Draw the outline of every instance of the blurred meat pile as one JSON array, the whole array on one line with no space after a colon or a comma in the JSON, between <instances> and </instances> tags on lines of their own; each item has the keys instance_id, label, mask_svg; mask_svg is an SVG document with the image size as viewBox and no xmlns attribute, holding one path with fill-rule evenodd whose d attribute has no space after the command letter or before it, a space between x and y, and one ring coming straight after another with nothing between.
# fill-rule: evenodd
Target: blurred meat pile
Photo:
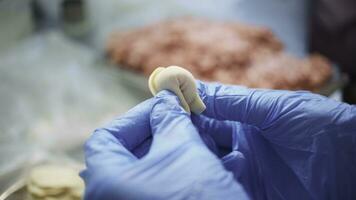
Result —
<instances>
[{"instance_id":1,"label":"blurred meat pile","mask_svg":"<svg viewBox=\"0 0 356 200\"><path fill-rule=\"evenodd\" d=\"M330 79L332 72L330 63L323 57L319 55L312 55L308 58L300 59L288 54L283 51L283 45L269 29L230 22L218 22L201 19L187 17L161 22L127 32L115 32L108 41L107 52L110 59L119 66L148 75L158 66L178 65L186 68L192 72L196 78L209 81L218 81L224 83L245 85L249 87L296 90L301 89L316 91Z\"/></svg>"}]
</instances>

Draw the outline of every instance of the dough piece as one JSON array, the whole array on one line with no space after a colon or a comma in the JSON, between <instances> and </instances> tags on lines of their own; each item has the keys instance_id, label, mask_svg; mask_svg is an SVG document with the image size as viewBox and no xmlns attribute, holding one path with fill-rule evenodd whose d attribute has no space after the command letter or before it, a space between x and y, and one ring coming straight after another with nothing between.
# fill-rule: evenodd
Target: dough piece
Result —
<instances>
[{"instance_id":1,"label":"dough piece","mask_svg":"<svg viewBox=\"0 0 356 200\"><path fill-rule=\"evenodd\" d=\"M46 196L46 192L36 186L35 186L32 184L28 184L27 187L27 191L31 194L37 197L44 197Z\"/></svg>"},{"instance_id":2,"label":"dough piece","mask_svg":"<svg viewBox=\"0 0 356 200\"><path fill-rule=\"evenodd\" d=\"M79 170L67 166L55 165L41 165L43 166L38 166L31 170L28 179L27 186L27 190L31 198L29 198L34 200L38 199L49 199L72 200L81 199L84 188L84 184L78 174Z\"/></svg>"},{"instance_id":3,"label":"dough piece","mask_svg":"<svg viewBox=\"0 0 356 200\"><path fill-rule=\"evenodd\" d=\"M72 168L56 166L52 165L47 165L43 166L40 166L33 169L30 175L30 178L33 184L39 186L37 187L46 188L64 188L75 187L77 186L80 179L77 172L73 169Z\"/></svg>"},{"instance_id":4,"label":"dough piece","mask_svg":"<svg viewBox=\"0 0 356 200\"><path fill-rule=\"evenodd\" d=\"M206 109L205 105L198 94L196 85L195 80L193 76L190 72L183 68L176 66L170 66L166 68L162 67L159 67L153 71L149 78L149 88L152 94L155 95L162 90L169 90L175 93L179 98L182 106L188 113L192 112L196 114L200 114L202 112Z\"/></svg>"}]
</instances>

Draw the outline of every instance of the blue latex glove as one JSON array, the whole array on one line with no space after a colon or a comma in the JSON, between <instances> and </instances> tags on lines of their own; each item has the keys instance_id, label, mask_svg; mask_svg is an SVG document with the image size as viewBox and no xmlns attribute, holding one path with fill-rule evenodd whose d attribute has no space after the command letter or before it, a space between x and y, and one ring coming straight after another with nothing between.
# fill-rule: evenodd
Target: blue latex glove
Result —
<instances>
[{"instance_id":1,"label":"blue latex glove","mask_svg":"<svg viewBox=\"0 0 356 200\"><path fill-rule=\"evenodd\" d=\"M355 133L356 115L355 107L328 99L324 97L306 92L295 92L264 90L257 90L234 86L227 86L216 84L206 84L198 82L200 95L207 106L204 116L192 116L192 120L200 134L200 138L204 141L211 151L220 157L225 168L233 172L236 179L241 183L252 199L355 199L356 173ZM83 174L87 184L86 195L92 199L115 194L119 191L129 191L139 194L142 190L142 184L133 187L120 185L122 173L118 173L118 164L114 163L121 151L109 153L104 149L111 147L105 141L101 146L96 144L103 140L104 135L115 135L110 139L117 142L121 150L124 146L136 156L131 155L133 160L140 158L147 159L157 143L154 141L149 154L146 154L153 140L150 131L137 131L150 129L149 120L146 116L155 100L149 100L103 129L99 129L92 137L87 144L86 151L88 169ZM185 172L185 168L211 161L204 159L179 169ZM176 198L185 198L184 191L175 193ZM162 190L154 191L163 193L161 197L166 198L167 191L163 186ZM226 193L228 197L236 199L240 198L237 194ZM172 173L161 179L169 177L176 180L176 175ZM107 179L101 174L107 170ZM206 196L198 196L198 198L206 199ZM104 199L109 199L114 196L106 196ZM168 106L165 110L170 110L172 106ZM193 187L186 182L187 187ZM108 170L104 166L110 166ZM209 184L203 187L209 188ZM237 193L243 194L241 190Z\"/></svg>"},{"instance_id":2,"label":"blue latex glove","mask_svg":"<svg viewBox=\"0 0 356 200\"><path fill-rule=\"evenodd\" d=\"M232 130L232 150L243 155L243 159L230 163L227 168L234 172L236 177L253 199L271 199L275 200L282 199L288 200L313 199L317 200L326 199L356 199L356 107L329 99L322 96L303 91L295 92L254 89L248 89L243 87L214 84L206 84L198 81L200 95L208 108L203 114L215 120L210 120L209 124L218 122L217 120L227 120L236 122ZM229 144L229 140L215 134L214 141ZM204 126L200 117L193 117L196 124Z\"/></svg>"},{"instance_id":3,"label":"blue latex glove","mask_svg":"<svg viewBox=\"0 0 356 200\"><path fill-rule=\"evenodd\" d=\"M219 159L211 152L203 142L189 116L179 104L178 98L173 94L167 91L162 91L156 97L142 103L103 128L97 129L86 144L85 151L87 169L81 173L86 184L85 199L95 200L140 199L236 199L244 200L248 198L242 187L234 178L233 174L225 170ZM225 130L229 123L223 122L211 123L210 131L201 136L210 144L216 145L207 135L211 132L218 133ZM209 125L205 124L205 128Z\"/></svg>"}]
</instances>

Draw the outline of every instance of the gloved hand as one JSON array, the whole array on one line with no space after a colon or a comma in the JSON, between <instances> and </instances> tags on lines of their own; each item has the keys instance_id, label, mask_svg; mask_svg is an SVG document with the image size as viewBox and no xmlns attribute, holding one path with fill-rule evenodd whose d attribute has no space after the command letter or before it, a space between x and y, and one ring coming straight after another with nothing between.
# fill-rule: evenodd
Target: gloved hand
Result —
<instances>
[{"instance_id":1,"label":"gloved hand","mask_svg":"<svg viewBox=\"0 0 356 200\"><path fill-rule=\"evenodd\" d=\"M355 107L328 99L324 97L306 92L295 92L251 89L235 86L228 86L217 84L206 84L198 81L200 95L207 106L204 116L192 116L192 121L199 132L200 136L212 152L220 156L225 168L233 172L236 179L241 183L252 199L356 199L355 186L356 170L356 141L355 137L356 111ZM147 154L152 141L151 132L142 130L150 130L150 123L148 117L151 108L156 102L152 99L137 107L105 128L97 130L87 144L86 150L87 164L88 168L83 174L87 184L86 195L89 199L104 197L108 199L117 195L134 195L127 191L136 192L136 197L143 193L154 193L159 191L146 190L141 183L134 186L132 181L122 182L127 176L121 172L119 155L130 155L130 162L143 162L152 152L157 153L155 146L158 142L153 142L151 151ZM178 192L172 195L179 199L193 191L181 190L182 184L177 184ZM192 165L188 164L163 178L172 177L177 177L174 173L185 173ZM207 159L199 159L199 165L212 162ZM166 198L169 191L162 187L162 197ZM178 126L185 123L174 120L174 124L166 127ZM171 156L162 150L165 159L157 163L163 162ZM144 174L146 168L142 165L140 173ZM239 197L225 193L230 197L238 199ZM135 156L127 153L126 149L132 152ZM155 140L160 137L153 133ZM167 106L165 110L170 110L172 106ZM154 178L158 174L154 174L148 178ZM188 183L183 183L189 189ZM203 199L207 196L197 196ZM155 185L147 182L148 186ZM175 132L176 129L167 128ZM202 195L210 189L204 190ZM204 188L211 187L207 184ZM136 173L130 173L131 177ZM136 159L143 157L140 161Z\"/></svg>"},{"instance_id":2,"label":"gloved hand","mask_svg":"<svg viewBox=\"0 0 356 200\"><path fill-rule=\"evenodd\" d=\"M211 152L203 142L189 116L179 104L179 100L174 94L167 91L162 91L157 96L142 103L103 128L97 129L87 142L85 148L86 163L87 169L81 173L86 184L85 199L95 200L128 199L237 199L243 200L248 198L241 185L236 181L231 173L225 170L218 158ZM203 134L207 135L211 132L225 135L224 131L230 128L231 122L219 122L209 123L209 119L199 120L208 130ZM210 137L203 136L208 144Z\"/></svg>"},{"instance_id":3,"label":"gloved hand","mask_svg":"<svg viewBox=\"0 0 356 200\"><path fill-rule=\"evenodd\" d=\"M235 166L244 163L244 169L234 174L253 199L284 199L288 200L299 199L356 199L356 107L329 99L322 96L303 91L293 92L272 90L250 89L244 87L209 84L198 82L199 93L208 109L202 114L216 120L210 120L209 127L221 120L236 121L231 142L233 152L240 152L244 157L238 162L232 162ZM216 134L213 138L216 141L225 139L220 135ZM199 125L201 116L192 118ZM230 166L231 171L235 172L234 168ZM230 143L226 139L225 144Z\"/></svg>"}]
</instances>

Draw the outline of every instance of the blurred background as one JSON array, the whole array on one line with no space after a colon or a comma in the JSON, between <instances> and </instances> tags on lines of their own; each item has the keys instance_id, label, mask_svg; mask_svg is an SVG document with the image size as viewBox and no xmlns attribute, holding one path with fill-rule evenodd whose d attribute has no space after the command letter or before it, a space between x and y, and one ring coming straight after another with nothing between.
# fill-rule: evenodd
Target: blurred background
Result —
<instances>
[{"instance_id":1,"label":"blurred background","mask_svg":"<svg viewBox=\"0 0 356 200\"><path fill-rule=\"evenodd\" d=\"M310 90L340 101L356 103L356 1L352 0L225 0L221 1L207 0L100 0L0 0L0 194L23 174L22 172L35 163L47 160L68 159L83 163L82 145L94 129L104 124L150 96L146 83L148 74L159 65L181 65L192 71L198 79L265 88L299 90Z\"/></svg>"}]
</instances>

